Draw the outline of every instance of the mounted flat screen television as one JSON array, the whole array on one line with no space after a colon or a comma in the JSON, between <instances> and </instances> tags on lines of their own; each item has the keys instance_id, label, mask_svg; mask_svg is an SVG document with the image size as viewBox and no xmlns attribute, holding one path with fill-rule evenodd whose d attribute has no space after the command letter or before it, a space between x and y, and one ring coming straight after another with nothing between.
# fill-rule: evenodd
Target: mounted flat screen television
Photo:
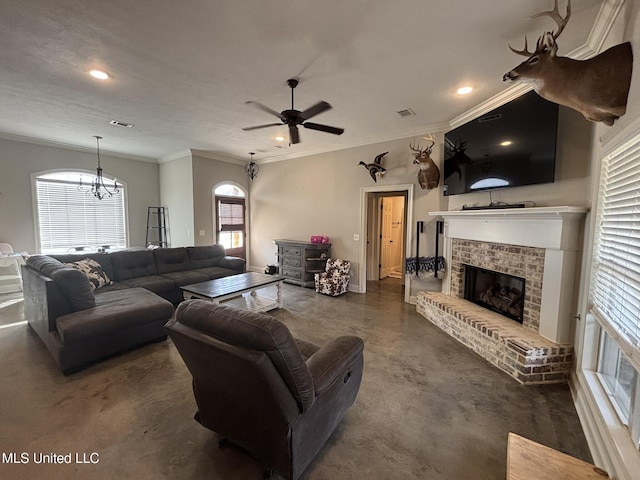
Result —
<instances>
[{"instance_id":1,"label":"mounted flat screen television","mask_svg":"<svg viewBox=\"0 0 640 480\"><path fill-rule=\"evenodd\" d=\"M558 120L558 105L542 98L532 91L476 119L454 129L445 135L444 178L444 195L454 195L492 189L554 182Z\"/></svg>"}]
</instances>

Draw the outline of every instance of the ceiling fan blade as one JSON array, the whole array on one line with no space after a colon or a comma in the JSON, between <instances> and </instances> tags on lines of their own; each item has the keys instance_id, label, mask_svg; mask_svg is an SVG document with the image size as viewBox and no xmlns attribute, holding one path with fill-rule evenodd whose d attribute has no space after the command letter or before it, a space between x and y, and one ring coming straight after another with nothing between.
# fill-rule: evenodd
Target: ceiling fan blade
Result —
<instances>
[{"instance_id":1,"label":"ceiling fan blade","mask_svg":"<svg viewBox=\"0 0 640 480\"><path fill-rule=\"evenodd\" d=\"M306 122L301 125L307 128L337 135L341 135L344 131L344 129L310 122Z\"/></svg>"},{"instance_id":2,"label":"ceiling fan blade","mask_svg":"<svg viewBox=\"0 0 640 480\"><path fill-rule=\"evenodd\" d=\"M281 113L274 110L256 101L247 101L246 104L252 104L262 110L283 120L284 120L284 118Z\"/></svg>"},{"instance_id":3,"label":"ceiling fan blade","mask_svg":"<svg viewBox=\"0 0 640 480\"><path fill-rule=\"evenodd\" d=\"M296 125L289 125L290 139L290 143L292 144L296 144L300 142L299 136L299 132Z\"/></svg>"},{"instance_id":4,"label":"ceiling fan blade","mask_svg":"<svg viewBox=\"0 0 640 480\"><path fill-rule=\"evenodd\" d=\"M330 104L326 102L322 101L309 108L302 112L301 111L300 117L304 120L309 119L319 114L332 108Z\"/></svg>"},{"instance_id":5,"label":"ceiling fan blade","mask_svg":"<svg viewBox=\"0 0 640 480\"><path fill-rule=\"evenodd\" d=\"M271 124L267 124L249 127L242 128L243 131L249 131L263 128L275 126L280 126L283 124L281 123L269 123Z\"/></svg>"}]
</instances>

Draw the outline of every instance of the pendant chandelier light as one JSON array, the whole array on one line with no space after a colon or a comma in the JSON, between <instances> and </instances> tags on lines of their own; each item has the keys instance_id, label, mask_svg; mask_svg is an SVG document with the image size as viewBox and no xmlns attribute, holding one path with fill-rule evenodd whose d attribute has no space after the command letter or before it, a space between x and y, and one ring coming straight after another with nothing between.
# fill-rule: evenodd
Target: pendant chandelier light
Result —
<instances>
[{"instance_id":1,"label":"pendant chandelier light","mask_svg":"<svg viewBox=\"0 0 640 480\"><path fill-rule=\"evenodd\" d=\"M101 164L99 142L102 138L101 136L95 136L97 147L97 153L98 163L96 173L96 177L92 180L91 187L83 185L81 176L78 188L79 190L87 193L91 192L99 201L106 197L110 197L120 192L119 186L115 178L111 189L105 185L103 177L103 169L101 168Z\"/></svg>"},{"instance_id":2,"label":"pendant chandelier light","mask_svg":"<svg viewBox=\"0 0 640 480\"><path fill-rule=\"evenodd\" d=\"M249 178L252 180L257 176L259 170L259 166L253 161L253 155L255 154L254 152L250 152L251 159L250 162L245 165L245 170Z\"/></svg>"}]
</instances>

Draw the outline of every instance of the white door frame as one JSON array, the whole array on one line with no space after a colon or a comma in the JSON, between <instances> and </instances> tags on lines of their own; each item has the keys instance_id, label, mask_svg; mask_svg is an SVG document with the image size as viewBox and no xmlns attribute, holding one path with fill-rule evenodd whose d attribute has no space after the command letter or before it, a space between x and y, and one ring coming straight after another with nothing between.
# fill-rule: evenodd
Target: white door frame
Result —
<instances>
[{"instance_id":1,"label":"white door frame","mask_svg":"<svg viewBox=\"0 0 640 480\"><path fill-rule=\"evenodd\" d=\"M413 210L413 184L401 184L397 185L384 185L361 188L360 203L360 232L359 270L358 274L359 278L359 293L366 293L366 264L367 244L366 240L367 226L367 196L369 193L392 192L406 192L407 196L406 222L405 229L405 252L409 251L412 234L412 228L413 222L412 218ZM405 302L409 303L411 287L411 276L405 273ZM406 244L409 244L408 248Z\"/></svg>"}]
</instances>

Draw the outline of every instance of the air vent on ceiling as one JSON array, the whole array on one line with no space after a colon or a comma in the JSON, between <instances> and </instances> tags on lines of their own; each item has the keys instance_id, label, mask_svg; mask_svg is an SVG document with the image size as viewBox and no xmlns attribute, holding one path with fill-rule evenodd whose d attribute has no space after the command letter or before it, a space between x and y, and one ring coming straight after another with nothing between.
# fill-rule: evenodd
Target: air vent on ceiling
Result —
<instances>
[{"instance_id":1,"label":"air vent on ceiling","mask_svg":"<svg viewBox=\"0 0 640 480\"><path fill-rule=\"evenodd\" d=\"M412 109L408 108L395 112L401 117L413 116L416 115L414 111Z\"/></svg>"},{"instance_id":2,"label":"air vent on ceiling","mask_svg":"<svg viewBox=\"0 0 640 480\"><path fill-rule=\"evenodd\" d=\"M132 124L126 123L115 120L111 120L110 123L112 125L120 126L129 128L133 128L135 126Z\"/></svg>"},{"instance_id":3,"label":"air vent on ceiling","mask_svg":"<svg viewBox=\"0 0 640 480\"><path fill-rule=\"evenodd\" d=\"M491 114L493 115L488 115L480 118L478 119L478 123L481 123L493 121L502 118L502 114Z\"/></svg>"}]
</instances>

